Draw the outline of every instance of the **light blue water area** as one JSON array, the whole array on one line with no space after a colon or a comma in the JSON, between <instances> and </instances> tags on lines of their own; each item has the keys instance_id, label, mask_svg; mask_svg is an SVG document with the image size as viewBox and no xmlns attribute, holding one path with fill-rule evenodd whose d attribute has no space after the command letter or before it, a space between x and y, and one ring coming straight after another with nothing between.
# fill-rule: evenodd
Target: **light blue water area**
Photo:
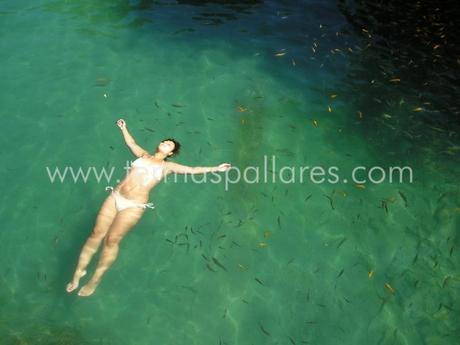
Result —
<instances>
[{"instance_id":1,"label":"light blue water area","mask_svg":"<svg viewBox=\"0 0 460 345\"><path fill-rule=\"evenodd\" d=\"M137 1L41 1L0 1L0 91L2 186L0 210L0 344L454 344L459 334L459 218L460 214L458 125L445 120L450 114L415 110L420 104L417 84L391 85L384 94L375 92L373 54L347 22L333 1L212 3ZM65 292L84 242L91 231L97 212L108 193L104 189L123 177L126 162L133 159L114 122L122 116L139 144L152 153L161 139L172 137L182 142L182 153L173 161L192 166L214 166L227 161L242 171L249 166L263 167L265 155L274 168L269 164L267 182L220 184L165 181L152 191L150 198L155 205L121 243L120 255L92 297L82 298ZM379 184L351 182L351 170L357 166L411 166L414 182L392 183L387 179ZM70 175L51 184L48 169L114 168L111 181L73 181ZM311 183L306 172L301 183L299 168L338 166L340 183ZM281 183L279 173L286 179L291 175L283 166L296 168L295 183ZM270 181L274 171L278 181Z\"/></svg>"}]
</instances>

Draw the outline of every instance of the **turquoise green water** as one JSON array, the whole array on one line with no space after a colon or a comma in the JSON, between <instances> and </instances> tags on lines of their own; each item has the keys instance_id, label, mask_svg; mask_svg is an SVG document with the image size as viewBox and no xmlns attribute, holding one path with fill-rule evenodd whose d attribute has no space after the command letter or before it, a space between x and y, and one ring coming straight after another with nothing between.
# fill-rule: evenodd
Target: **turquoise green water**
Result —
<instances>
[{"instance_id":1,"label":"turquoise green water","mask_svg":"<svg viewBox=\"0 0 460 345\"><path fill-rule=\"evenodd\" d=\"M1 1L0 6L0 32L2 149L2 202L0 206L0 344L453 344L459 335L459 223L460 217L458 125L445 120L449 114L435 111L417 98L419 84L389 83L385 93L374 90L376 75L372 59L333 2L309 2L287 5L270 2L230 7L221 5L196 6L163 2L79 1ZM107 193L103 188L123 177L123 164L132 158L114 122L122 116L140 145L152 151L162 138L173 137L182 142L182 153L174 161L193 166L213 166L226 161L242 169L250 165L263 166L263 156L276 156L277 166L338 166L346 179L354 166L412 166L414 182L369 184L360 189L352 183L235 183L226 190L223 184L162 183L150 195L157 208L147 211L135 229L123 240L119 257L92 297L83 299L65 292L80 250L93 225L98 210ZM51 182L45 167L116 167L112 181ZM213 256L225 269L216 265Z\"/></svg>"}]
</instances>

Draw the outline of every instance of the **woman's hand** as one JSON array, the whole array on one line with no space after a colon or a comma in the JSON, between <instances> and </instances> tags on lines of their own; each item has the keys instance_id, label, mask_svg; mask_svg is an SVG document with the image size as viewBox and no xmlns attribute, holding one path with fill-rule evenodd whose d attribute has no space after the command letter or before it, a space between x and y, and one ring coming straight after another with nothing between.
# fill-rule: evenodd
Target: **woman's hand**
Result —
<instances>
[{"instance_id":1,"label":"woman's hand","mask_svg":"<svg viewBox=\"0 0 460 345\"><path fill-rule=\"evenodd\" d=\"M217 167L217 171L222 172L224 172L231 168L231 164L227 163L223 163L221 164Z\"/></svg>"},{"instance_id":2,"label":"woman's hand","mask_svg":"<svg viewBox=\"0 0 460 345\"><path fill-rule=\"evenodd\" d=\"M119 128L121 129L125 129L126 127L126 123L123 119L119 119L116 123Z\"/></svg>"}]
</instances>

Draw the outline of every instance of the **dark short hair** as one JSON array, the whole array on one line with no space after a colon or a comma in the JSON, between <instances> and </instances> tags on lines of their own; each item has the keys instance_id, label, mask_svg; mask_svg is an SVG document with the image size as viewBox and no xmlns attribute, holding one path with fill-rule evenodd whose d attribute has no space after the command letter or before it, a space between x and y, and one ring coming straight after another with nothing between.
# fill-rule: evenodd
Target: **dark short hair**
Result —
<instances>
[{"instance_id":1,"label":"dark short hair","mask_svg":"<svg viewBox=\"0 0 460 345\"><path fill-rule=\"evenodd\" d=\"M166 138L168 139L163 139L162 142L167 141L172 141L174 144L174 148L172 152L173 154L170 156L174 156L179 154L180 152L181 144L177 141L176 140L171 138Z\"/></svg>"}]
</instances>

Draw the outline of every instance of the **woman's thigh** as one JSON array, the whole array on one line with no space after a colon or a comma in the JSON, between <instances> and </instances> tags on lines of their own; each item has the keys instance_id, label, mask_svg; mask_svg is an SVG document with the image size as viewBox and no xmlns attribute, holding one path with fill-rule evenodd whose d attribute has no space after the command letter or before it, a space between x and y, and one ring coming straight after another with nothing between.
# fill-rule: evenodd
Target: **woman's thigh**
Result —
<instances>
[{"instance_id":1,"label":"woman's thigh","mask_svg":"<svg viewBox=\"0 0 460 345\"><path fill-rule=\"evenodd\" d=\"M142 216L145 211L145 208L129 208L119 212L116 216L111 225L107 235L108 236L107 240L112 241L120 241L138 222Z\"/></svg>"},{"instance_id":2,"label":"woman's thigh","mask_svg":"<svg viewBox=\"0 0 460 345\"><path fill-rule=\"evenodd\" d=\"M94 225L93 233L94 235L104 237L107 233L117 214L114 198L110 194L105 200L102 205L96 218L95 227Z\"/></svg>"}]
</instances>

